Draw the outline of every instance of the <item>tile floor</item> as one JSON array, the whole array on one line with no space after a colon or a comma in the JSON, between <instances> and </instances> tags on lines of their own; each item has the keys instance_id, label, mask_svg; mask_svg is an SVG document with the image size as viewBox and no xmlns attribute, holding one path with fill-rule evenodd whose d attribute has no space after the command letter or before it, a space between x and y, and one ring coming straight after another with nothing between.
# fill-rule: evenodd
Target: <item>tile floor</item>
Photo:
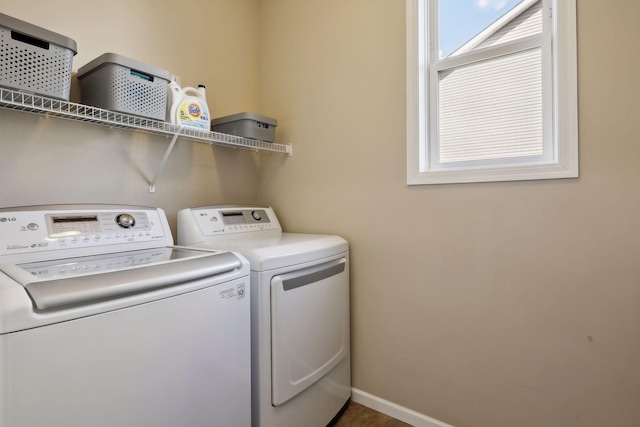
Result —
<instances>
[{"instance_id":1,"label":"tile floor","mask_svg":"<svg viewBox=\"0 0 640 427\"><path fill-rule=\"evenodd\" d=\"M410 425L393 418L369 408L354 402L350 402L350 404L342 415L332 427L410 427Z\"/></svg>"}]
</instances>

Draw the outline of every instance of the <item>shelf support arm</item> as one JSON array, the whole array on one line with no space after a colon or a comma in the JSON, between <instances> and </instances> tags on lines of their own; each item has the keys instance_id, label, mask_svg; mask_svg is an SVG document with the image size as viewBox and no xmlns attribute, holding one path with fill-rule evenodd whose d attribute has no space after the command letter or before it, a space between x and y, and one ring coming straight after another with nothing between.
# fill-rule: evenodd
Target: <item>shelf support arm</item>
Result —
<instances>
[{"instance_id":1,"label":"shelf support arm","mask_svg":"<svg viewBox=\"0 0 640 427\"><path fill-rule=\"evenodd\" d=\"M153 179L150 184L149 189L149 193L155 193L155 184L165 166L166 163L171 152L174 147L177 140L181 132L181 128L177 133L174 134L172 140L163 157L160 164L158 169Z\"/></svg>"}]
</instances>

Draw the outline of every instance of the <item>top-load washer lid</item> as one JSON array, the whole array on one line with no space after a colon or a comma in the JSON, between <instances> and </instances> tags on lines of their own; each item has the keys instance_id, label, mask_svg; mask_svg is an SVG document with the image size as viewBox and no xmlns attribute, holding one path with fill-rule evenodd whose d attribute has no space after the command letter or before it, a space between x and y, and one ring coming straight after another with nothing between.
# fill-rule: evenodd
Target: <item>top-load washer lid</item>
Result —
<instances>
[{"instance_id":1,"label":"top-load washer lid","mask_svg":"<svg viewBox=\"0 0 640 427\"><path fill-rule=\"evenodd\" d=\"M1 265L0 269L25 288L37 309L46 310L137 294L143 292L217 276L239 270L242 266L242 261L234 254L227 252L215 252L173 247L159 248L54 260Z\"/></svg>"},{"instance_id":2,"label":"top-load washer lid","mask_svg":"<svg viewBox=\"0 0 640 427\"><path fill-rule=\"evenodd\" d=\"M237 279L246 280L249 274L249 263L241 256L225 251L208 251L176 247L164 212L161 208L121 205L42 205L0 209L0 334L4 334L103 313L181 295L208 287L222 285L220 299L239 294L242 290L229 284Z\"/></svg>"}]
</instances>

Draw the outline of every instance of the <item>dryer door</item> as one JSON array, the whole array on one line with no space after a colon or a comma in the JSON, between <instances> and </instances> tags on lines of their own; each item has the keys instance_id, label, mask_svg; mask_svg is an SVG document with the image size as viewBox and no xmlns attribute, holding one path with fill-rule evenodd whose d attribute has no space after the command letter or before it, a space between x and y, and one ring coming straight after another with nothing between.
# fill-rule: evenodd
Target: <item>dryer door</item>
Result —
<instances>
[{"instance_id":1,"label":"dryer door","mask_svg":"<svg viewBox=\"0 0 640 427\"><path fill-rule=\"evenodd\" d=\"M271 281L272 393L272 404L278 407L320 379L329 372L345 357L349 354L349 295L348 260L345 256L318 265L273 277Z\"/></svg>"}]
</instances>

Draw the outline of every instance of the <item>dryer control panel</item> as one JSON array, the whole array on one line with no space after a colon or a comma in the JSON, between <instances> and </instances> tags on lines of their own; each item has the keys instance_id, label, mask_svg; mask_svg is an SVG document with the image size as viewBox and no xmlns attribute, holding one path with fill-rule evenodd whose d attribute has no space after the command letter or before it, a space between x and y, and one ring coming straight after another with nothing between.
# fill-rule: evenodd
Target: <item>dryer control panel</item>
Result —
<instances>
[{"instance_id":1,"label":"dryer control panel","mask_svg":"<svg viewBox=\"0 0 640 427\"><path fill-rule=\"evenodd\" d=\"M154 242L154 247L166 244L172 245L172 237L164 219L164 214L160 209L140 207L104 205L79 206L71 205L67 206L50 206L0 209L0 255L9 255L25 253L33 253L54 250L98 247L117 244L128 245L137 243Z\"/></svg>"},{"instance_id":2,"label":"dryer control panel","mask_svg":"<svg viewBox=\"0 0 640 427\"><path fill-rule=\"evenodd\" d=\"M210 206L198 208L185 209L178 212L179 235L180 241L180 234L184 229L189 230L186 232L195 233L198 237L264 231L276 231L281 232L282 230L274 211L269 207L248 207Z\"/></svg>"}]
</instances>

